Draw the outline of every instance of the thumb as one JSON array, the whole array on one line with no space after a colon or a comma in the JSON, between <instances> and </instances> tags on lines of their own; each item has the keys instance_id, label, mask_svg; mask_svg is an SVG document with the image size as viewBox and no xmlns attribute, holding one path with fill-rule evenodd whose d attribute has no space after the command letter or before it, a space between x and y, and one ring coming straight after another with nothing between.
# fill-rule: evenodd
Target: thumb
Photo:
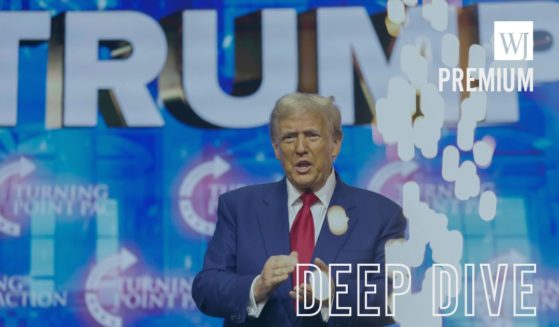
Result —
<instances>
[{"instance_id":1,"label":"thumb","mask_svg":"<svg viewBox=\"0 0 559 327\"><path fill-rule=\"evenodd\" d=\"M321 271L328 273L328 267L326 263L321 260L321 259L317 257L314 262L318 267Z\"/></svg>"}]
</instances>

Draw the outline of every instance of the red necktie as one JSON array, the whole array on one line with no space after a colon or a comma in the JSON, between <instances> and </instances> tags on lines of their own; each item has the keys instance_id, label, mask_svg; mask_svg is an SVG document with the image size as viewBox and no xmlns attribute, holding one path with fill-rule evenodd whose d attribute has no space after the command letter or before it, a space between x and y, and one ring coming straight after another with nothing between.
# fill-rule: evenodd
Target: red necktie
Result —
<instances>
[{"instance_id":1,"label":"red necktie","mask_svg":"<svg viewBox=\"0 0 559 327\"><path fill-rule=\"evenodd\" d=\"M313 253L315 244L314 237L315 237L314 230L314 222L311 210L311 206L319 199L313 192L305 192L300 197L303 203L302 207L297 214L292 226L290 233L290 241L291 251L297 251L299 263L310 263ZM299 269L298 273L299 277L299 284L304 283L304 271L308 269ZM293 277L293 286L295 286L297 282L295 274Z\"/></svg>"}]
</instances>

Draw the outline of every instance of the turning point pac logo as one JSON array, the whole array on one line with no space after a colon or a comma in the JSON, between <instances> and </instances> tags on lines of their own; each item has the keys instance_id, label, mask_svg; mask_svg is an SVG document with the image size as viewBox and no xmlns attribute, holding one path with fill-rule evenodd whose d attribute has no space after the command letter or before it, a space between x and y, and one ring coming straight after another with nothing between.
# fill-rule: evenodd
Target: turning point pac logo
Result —
<instances>
[{"instance_id":1,"label":"turning point pac logo","mask_svg":"<svg viewBox=\"0 0 559 327\"><path fill-rule=\"evenodd\" d=\"M191 311L196 308L191 296L192 277L178 276L162 276L143 271L139 272L133 269L139 262L139 258L126 248L122 248L119 252L109 256L97 263L90 271L85 283L85 303L89 313L101 326L110 327L120 327L124 325L125 318L133 319L141 313L147 313L160 310L170 311L177 310L184 310Z\"/></svg>"},{"instance_id":2,"label":"turning point pac logo","mask_svg":"<svg viewBox=\"0 0 559 327\"><path fill-rule=\"evenodd\" d=\"M232 167L229 162L217 155L212 159L204 161L186 169L179 182L178 193L178 198L176 202L178 212L177 214L188 228L200 235L207 236L212 236L215 230L215 226L217 218L217 208L219 196L224 193L238 188L245 185L239 182L239 175L232 173Z\"/></svg>"},{"instance_id":3,"label":"turning point pac logo","mask_svg":"<svg viewBox=\"0 0 559 327\"><path fill-rule=\"evenodd\" d=\"M43 176L29 179L30 175L37 170L37 166L29 159L22 157L0 167L0 234L18 238L22 233L22 222L31 219L41 219L45 217L66 218L91 218L98 214L105 214L109 208L109 185L102 183L92 183L80 181L62 181L60 176Z\"/></svg>"}]
</instances>

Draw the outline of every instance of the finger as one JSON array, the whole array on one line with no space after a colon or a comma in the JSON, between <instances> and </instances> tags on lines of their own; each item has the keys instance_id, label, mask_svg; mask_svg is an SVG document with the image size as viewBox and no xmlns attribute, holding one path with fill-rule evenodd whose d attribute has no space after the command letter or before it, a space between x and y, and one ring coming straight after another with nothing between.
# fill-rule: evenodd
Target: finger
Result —
<instances>
[{"instance_id":1,"label":"finger","mask_svg":"<svg viewBox=\"0 0 559 327\"><path fill-rule=\"evenodd\" d=\"M320 258L316 258L314 262L319 268L322 271L328 273L328 268L327 264L323 262Z\"/></svg>"},{"instance_id":2,"label":"finger","mask_svg":"<svg viewBox=\"0 0 559 327\"><path fill-rule=\"evenodd\" d=\"M282 268L274 268L276 269L271 269L269 272L269 276L273 277L272 278L283 275L288 274L288 271L284 271L284 269Z\"/></svg>"},{"instance_id":3,"label":"finger","mask_svg":"<svg viewBox=\"0 0 559 327\"><path fill-rule=\"evenodd\" d=\"M280 282L285 280L289 278L289 275L287 274L278 274L280 275L275 275L271 278L269 279L274 281L276 282Z\"/></svg>"},{"instance_id":4,"label":"finger","mask_svg":"<svg viewBox=\"0 0 559 327\"><path fill-rule=\"evenodd\" d=\"M311 290L307 288L299 288L300 292L299 293L299 297L301 301L306 301L307 306L308 305L312 305L314 301L312 290Z\"/></svg>"},{"instance_id":5,"label":"finger","mask_svg":"<svg viewBox=\"0 0 559 327\"><path fill-rule=\"evenodd\" d=\"M287 274L294 271L292 270L295 270L295 265L293 265L289 263L284 263L286 264L280 264L273 268L274 271L280 271L285 274Z\"/></svg>"},{"instance_id":6,"label":"finger","mask_svg":"<svg viewBox=\"0 0 559 327\"><path fill-rule=\"evenodd\" d=\"M274 276L278 276L289 275L292 271L289 269L283 268L285 269L279 269L275 270Z\"/></svg>"},{"instance_id":7,"label":"finger","mask_svg":"<svg viewBox=\"0 0 559 327\"><path fill-rule=\"evenodd\" d=\"M312 289L311 289L309 284L302 284L298 287L294 288L294 289L298 294L299 298L300 296L301 301L305 301L306 298L307 304L312 302L313 296Z\"/></svg>"},{"instance_id":8,"label":"finger","mask_svg":"<svg viewBox=\"0 0 559 327\"><path fill-rule=\"evenodd\" d=\"M278 274L276 269L270 269L264 273L264 277L265 276L267 280L270 280L275 278L281 274Z\"/></svg>"},{"instance_id":9,"label":"finger","mask_svg":"<svg viewBox=\"0 0 559 327\"><path fill-rule=\"evenodd\" d=\"M297 260L293 257L287 256L282 256L280 257L279 257L270 264L270 268L274 269L288 267L294 268L297 264Z\"/></svg>"},{"instance_id":10,"label":"finger","mask_svg":"<svg viewBox=\"0 0 559 327\"><path fill-rule=\"evenodd\" d=\"M276 276L280 275L293 273L295 270L295 268L290 266L281 266L283 267L279 267L271 269L268 270L269 275Z\"/></svg>"},{"instance_id":11,"label":"finger","mask_svg":"<svg viewBox=\"0 0 559 327\"><path fill-rule=\"evenodd\" d=\"M303 295L304 293L303 289L299 287L296 287L294 291L295 293L299 298L299 300L303 301L304 299Z\"/></svg>"},{"instance_id":12,"label":"finger","mask_svg":"<svg viewBox=\"0 0 559 327\"><path fill-rule=\"evenodd\" d=\"M293 251L288 255L279 255L275 256L276 258L281 259L285 259L292 260L298 257L297 252Z\"/></svg>"},{"instance_id":13,"label":"finger","mask_svg":"<svg viewBox=\"0 0 559 327\"><path fill-rule=\"evenodd\" d=\"M314 295L312 290L308 289L307 289L306 293L308 298L312 298L310 299L314 298Z\"/></svg>"},{"instance_id":14,"label":"finger","mask_svg":"<svg viewBox=\"0 0 559 327\"><path fill-rule=\"evenodd\" d=\"M278 256L273 256L268 259L267 263L271 266L276 266L285 264L285 262L295 262L294 257L286 255L276 255Z\"/></svg>"},{"instance_id":15,"label":"finger","mask_svg":"<svg viewBox=\"0 0 559 327\"><path fill-rule=\"evenodd\" d=\"M270 278L274 278L283 275L288 274L288 272L284 272L283 269L279 268L274 268L276 269L270 269L266 272L266 276Z\"/></svg>"},{"instance_id":16,"label":"finger","mask_svg":"<svg viewBox=\"0 0 559 327\"><path fill-rule=\"evenodd\" d=\"M279 258L278 257L280 256L272 256L268 259L268 263L271 265L275 265Z\"/></svg>"},{"instance_id":17,"label":"finger","mask_svg":"<svg viewBox=\"0 0 559 327\"><path fill-rule=\"evenodd\" d=\"M296 287L295 292L300 296L302 300L305 294L307 294L306 296L308 300L309 295L312 295L312 291L310 294L309 291L309 290L305 288L303 284L300 285L302 286Z\"/></svg>"},{"instance_id":18,"label":"finger","mask_svg":"<svg viewBox=\"0 0 559 327\"><path fill-rule=\"evenodd\" d=\"M276 285L283 282L288 279L289 275L285 274L284 275L276 276L270 279L270 283L273 285Z\"/></svg>"},{"instance_id":19,"label":"finger","mask_svg":"<svg viewBox=\"0 0 559 327\"><path fill-rule=\"evenodd\" d=\"M298 259L297 255L292 255L288 256L283 256L280 258L279 259L282 265L290 265L294 266L298 263Z\"/></svg>"},{"instance_id":20,"label":"finger","mask_svg":"<svg viewBox=\"0 0 559 327\"><path fill-rule=\"evenodd\" d=\"M287 274L294 273L296 269L296 267L294 266L286 266L279 269L283 270L282 271L282 272Z\"/></svg>"},{"instance_id":21,"label":"finger","mask_svg":"<svg viewBox=\"0 0 559 327\"><path fill-rule=\"evenodd\" d=\"M311 295L312 295L312 291L307 290L309 289L299 288L298 290L298 294L301 296L304 296L306 293L308 298L310 294Z\"/></svg>"},{"instance_id":22,"label":"finger","mask_svg":"<svg viewBox=\"0 0 559 327\"><path fill-rule=\"evenodd\" d=\"M295 267L293 266L286 266L288 267L278 268L277 271L282 274L287 274L292 273L295 269Z\"/></svg>"},{"instance_id":23,"label":"finger","mask_svg":"<svg viewBox=\"0 0 559 327\"><path fill-rule=\"evenodd\" d=\"M269 263L269 268L274 269L278 268L284 265L284 263L285 259L284 259L280 256L275 256L272 261L271 259Z\"/></svg>"},{"instance_id":24,"label":"finger","mask_svg":"<svg viewBox=\"0 0 559 327\"><path fill-rule=\"evenodd\" d=\"M312 285L308 283L304 283L300 284L299 288L307 290L311 290L312 292Z\"/></svg>"},{"instance_id":25,"label":"finger","mask_svg":"<svg viewBox=\"0 0 559 327\"><path fill-rule=\"evenodd\" d=\"M263 278L267 285L275 285L284 281L288 279L290 275L285 273L277 275L272 272L270 272L265 275L263 275Z\"/></svg>"},{"instance_id":26,"label":"finger","mask_svg":"<svg viewBox=\"0 0 559 327\"><path fill-rule=\"evenodd\" d=\"M290 291L289 294L291 298L298 301L299 302L300 302L304 301L303 297L299 295L295 292L294 291Z\"/></svg>"},{"instance_id":27,"label":"finger","mask_svg":"<svg viewBox=\"0 0 559 327\"><path fill-rule=\"evenodd\" d=\"M298 303L302 303L304 300L300 295L293 291L290 291L289 294L292 299L297 301Z\"/></svg>"},{"instance_id":28,"label":"finger","mask_svg":"<svg viewBox=\"0 0 559 327\"><path fill-rule=\"evenodd\" d=\"M302 302L303 300L303 298L295 292L290 290L289 295L292 299L297 301L298 302Z\"/></svg>"},{"instance_id":29,"label":"finger","mask_svg":"<svg viewBox=\"0 0 559 327\"><path fill-rule=\"evenodd\" d=\"M293 299L296 300L297 298L298 297L296 292L292 290L292 291L289 292L289 296Z\"/></svg>"}]
</instances>

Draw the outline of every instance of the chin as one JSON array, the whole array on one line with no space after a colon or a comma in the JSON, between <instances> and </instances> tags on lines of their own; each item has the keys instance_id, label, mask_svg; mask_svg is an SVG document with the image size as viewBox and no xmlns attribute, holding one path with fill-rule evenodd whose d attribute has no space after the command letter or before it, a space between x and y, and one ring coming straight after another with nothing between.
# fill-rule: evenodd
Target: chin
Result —
<instances>
[{"instance_id":1,"label":"chin","mask_svg":"<svg viewBox=\"0 0 559 327\"><path fill-rule=\"evenodd\" d=\"M299 185L300 188L305 189L310 189L312 188L314 184L314 180L309 180L305 179L303 180L299 179L294 181Z\"/></svg>"}]
</instances>

